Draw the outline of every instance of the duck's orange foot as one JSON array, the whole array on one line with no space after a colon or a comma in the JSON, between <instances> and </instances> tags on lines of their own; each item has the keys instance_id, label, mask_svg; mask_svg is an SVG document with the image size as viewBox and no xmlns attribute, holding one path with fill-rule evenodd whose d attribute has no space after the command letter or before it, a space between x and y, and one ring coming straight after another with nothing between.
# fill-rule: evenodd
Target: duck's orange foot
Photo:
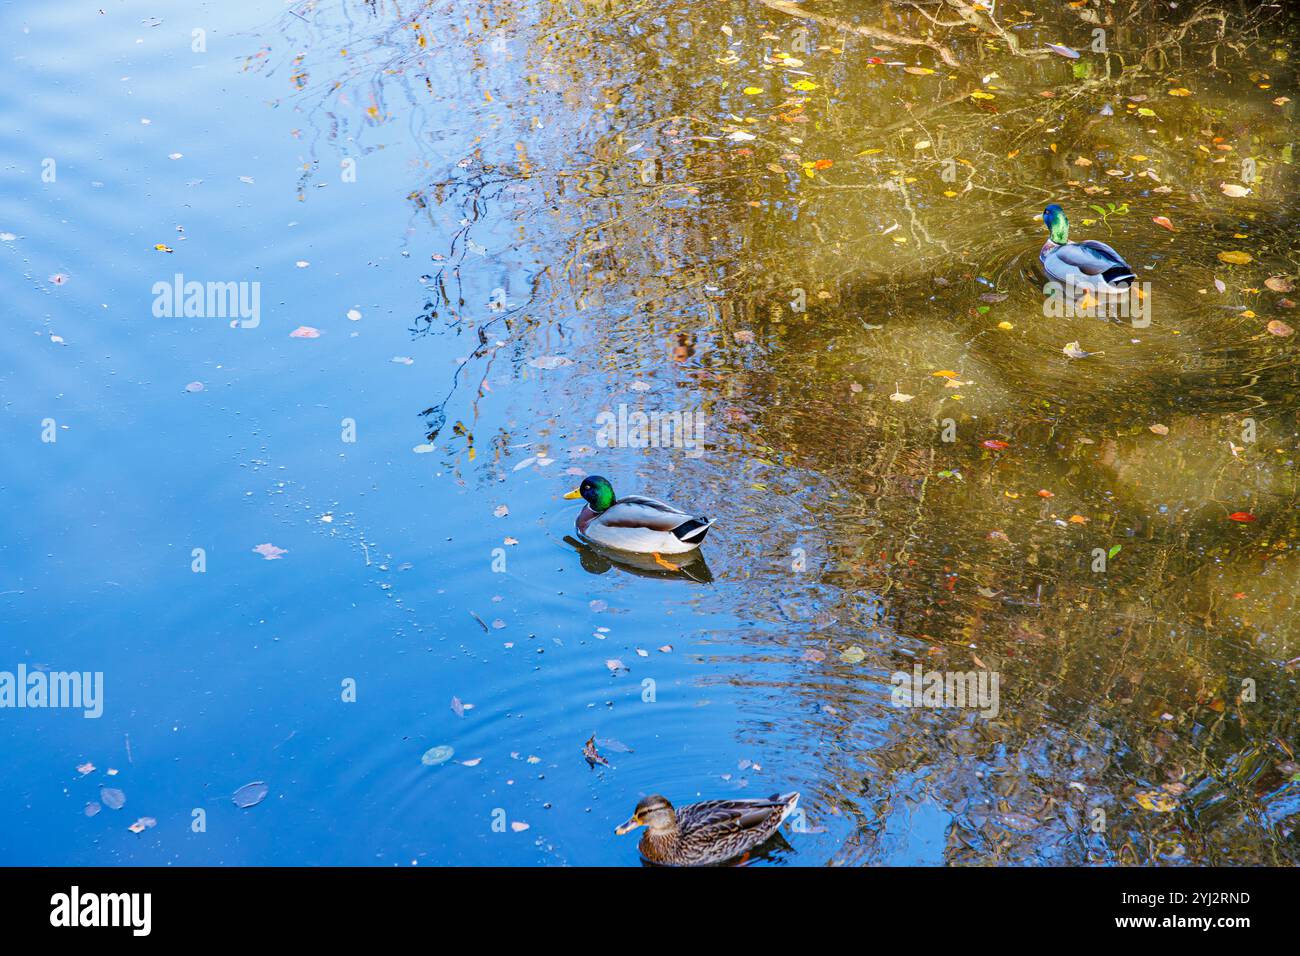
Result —
<instances>
[{"instance_id":1,"label":"duck's orange foot","mask_svg":"<svg viewBox=\"0 0 1300 956\"><path fill-rule=\"evenodd\" d=\"M652 552L652 556L656 564L670 571L676 571L680 570L680 566L664 560L658 552Z\"/></svg>"}]
</instances>

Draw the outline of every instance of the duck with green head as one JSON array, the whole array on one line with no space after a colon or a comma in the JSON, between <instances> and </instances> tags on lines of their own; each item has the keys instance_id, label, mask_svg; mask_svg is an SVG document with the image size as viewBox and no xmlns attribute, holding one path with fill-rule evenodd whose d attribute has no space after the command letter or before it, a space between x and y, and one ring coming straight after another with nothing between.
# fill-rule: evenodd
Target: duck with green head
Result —
<instances>
[{"instance_id":1,"label":"duck with green head","mask_svg":"<svg viewBox=\"0 0 1300 956\"><path fill-rule=\"evenodd\" d=\"M1125 293L1136 277L1132 269L1112 247L1095 239L1072 243L1069 238L1069 222L1061 206L1054 203L1047 206L1043 213L1043 219L1049 231L1049 237L1040 251L1039 259L1049 278L1065 286L1067 293L1076 294L1092 293L1096 295Z\"/></svg>"},{"instance_id":2,"label":"duck with green head","mask_svg":"<svg viewBox=\"0 0 1300 956\"><path fill-rule=\"evenodd\" d=\"M567 499L583 498L586 503L576 520L576 528L579 534L595 544L621 551L645 554L680 554L695 550L703 541L713 521L706 517L692 515L657 499L636 495L617 498L610 482L604 477L593 475L586 477L578 488L563 496Z\"/></svg>"}]
</instances>

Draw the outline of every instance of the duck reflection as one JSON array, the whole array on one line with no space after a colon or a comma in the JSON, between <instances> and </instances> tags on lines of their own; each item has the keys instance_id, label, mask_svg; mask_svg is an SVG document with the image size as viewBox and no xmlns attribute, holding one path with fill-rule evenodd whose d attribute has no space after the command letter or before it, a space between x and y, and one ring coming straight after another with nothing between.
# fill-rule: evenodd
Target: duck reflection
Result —
<instances>
[{"instance_id":1,"label":"duck reflection","mask_svg":"<svg viewBox=\"0 0 1300 956\"><path fill-rule=\"evenodd\" d=\"M566 535L563 540L578 552L582 568L590 574L604 574L616 567L638 576L666 579L684 579L703 584L713 583L713 576L700 549L680 555L673 555L663 564L657 563L652 555L620 551L597 545ZM676 570L665 567L669 563L674 565Z\"/></svg>"}]
</instances>

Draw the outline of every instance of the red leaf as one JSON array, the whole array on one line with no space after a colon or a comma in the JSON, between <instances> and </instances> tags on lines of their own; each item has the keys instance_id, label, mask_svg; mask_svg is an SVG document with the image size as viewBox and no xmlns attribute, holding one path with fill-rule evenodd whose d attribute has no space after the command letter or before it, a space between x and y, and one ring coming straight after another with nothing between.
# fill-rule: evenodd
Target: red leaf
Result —
<instances>
[{"instance_id":1,"label":"red leaf","mask_svg":"<svg viewBox=\"0 0 1300 956\"><path fill-rule=\"evenodd\" d=\"M1002 450L1009 447L1008 443L997 439L990 439L982 442L982 445L987 448L995 450Z\"/></svg>"},{"instance_id":2,"label":"red leaf","mask_svg":"<svg viewBox=\"0 0 1300 956\"><path fill-rule=\"evenodd\" d=\"M1172 222L1167 217L1161 216L1156 216L1151 220L1156 224L1171 231L1175 231Z\"/></svg>"},{"instance_id":3,"label":"red leaf","mask_svg":"<svg viewBox=\"0 0 1300 956\"><path fill-rule=\"evenodd\" d=\"M1228 517L1228 518L1233 521L1245 523L1253 522L1258 519L1254 514L1247 512L1232 512Z\"/></svg>"}]
</instances>

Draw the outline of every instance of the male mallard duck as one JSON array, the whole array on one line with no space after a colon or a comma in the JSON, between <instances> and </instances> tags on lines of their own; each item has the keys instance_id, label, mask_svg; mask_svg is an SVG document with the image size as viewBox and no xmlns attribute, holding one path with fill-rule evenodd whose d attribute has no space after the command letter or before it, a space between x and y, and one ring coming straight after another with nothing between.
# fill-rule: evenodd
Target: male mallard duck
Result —
<instances>
[{"instance_id":1,"label":"male mallard duck","mask_svg":"<svg viewBox=\"0 0 1300 956\"><path fill-rule=\"evenodd\" d=\"M684 806L676 810L663 796L653 795L640 801L632 817L615 830L621 836L640 826L648 827L639 844L640 853L651 863L682 866L695 866L719 863L736 857L757 846L774 834L797 804L799 792L773 795L766 799L730 799L707 801Z\"/></svg>"},{"instance_id":2,"label":"male mallard duck","mask_svg":"<svg viewBox=\"0 0 1300 956\"><path fill-rule=\"evenodd\" d=\"M1125 292L1136 277L1132 269L1115 250L1106 244L1095 240L1076 242L1068 241L1069 223L1061 206L1053 202L1044 209L1043 218L1049 230L1049 238L1040 251L1040 260L1047 275L1073 293L1115 294Z\"/></svg>"},{"instance_id":3,"label":"male mallard duck","mask_svg":"<svg viewBox=\"0 0 1300 956\"><path fill-rule=\"evenodd\" d=\"M659 500L632 495L617 500L608 479L595 475L585 478L578 488L563 496L567 499L583 498L586 502L576 521L577 532L596 544L621 551L654 555L686 553L699 547L713 522L706 517L695 517Z\"/></svg>"}]
</instances>

